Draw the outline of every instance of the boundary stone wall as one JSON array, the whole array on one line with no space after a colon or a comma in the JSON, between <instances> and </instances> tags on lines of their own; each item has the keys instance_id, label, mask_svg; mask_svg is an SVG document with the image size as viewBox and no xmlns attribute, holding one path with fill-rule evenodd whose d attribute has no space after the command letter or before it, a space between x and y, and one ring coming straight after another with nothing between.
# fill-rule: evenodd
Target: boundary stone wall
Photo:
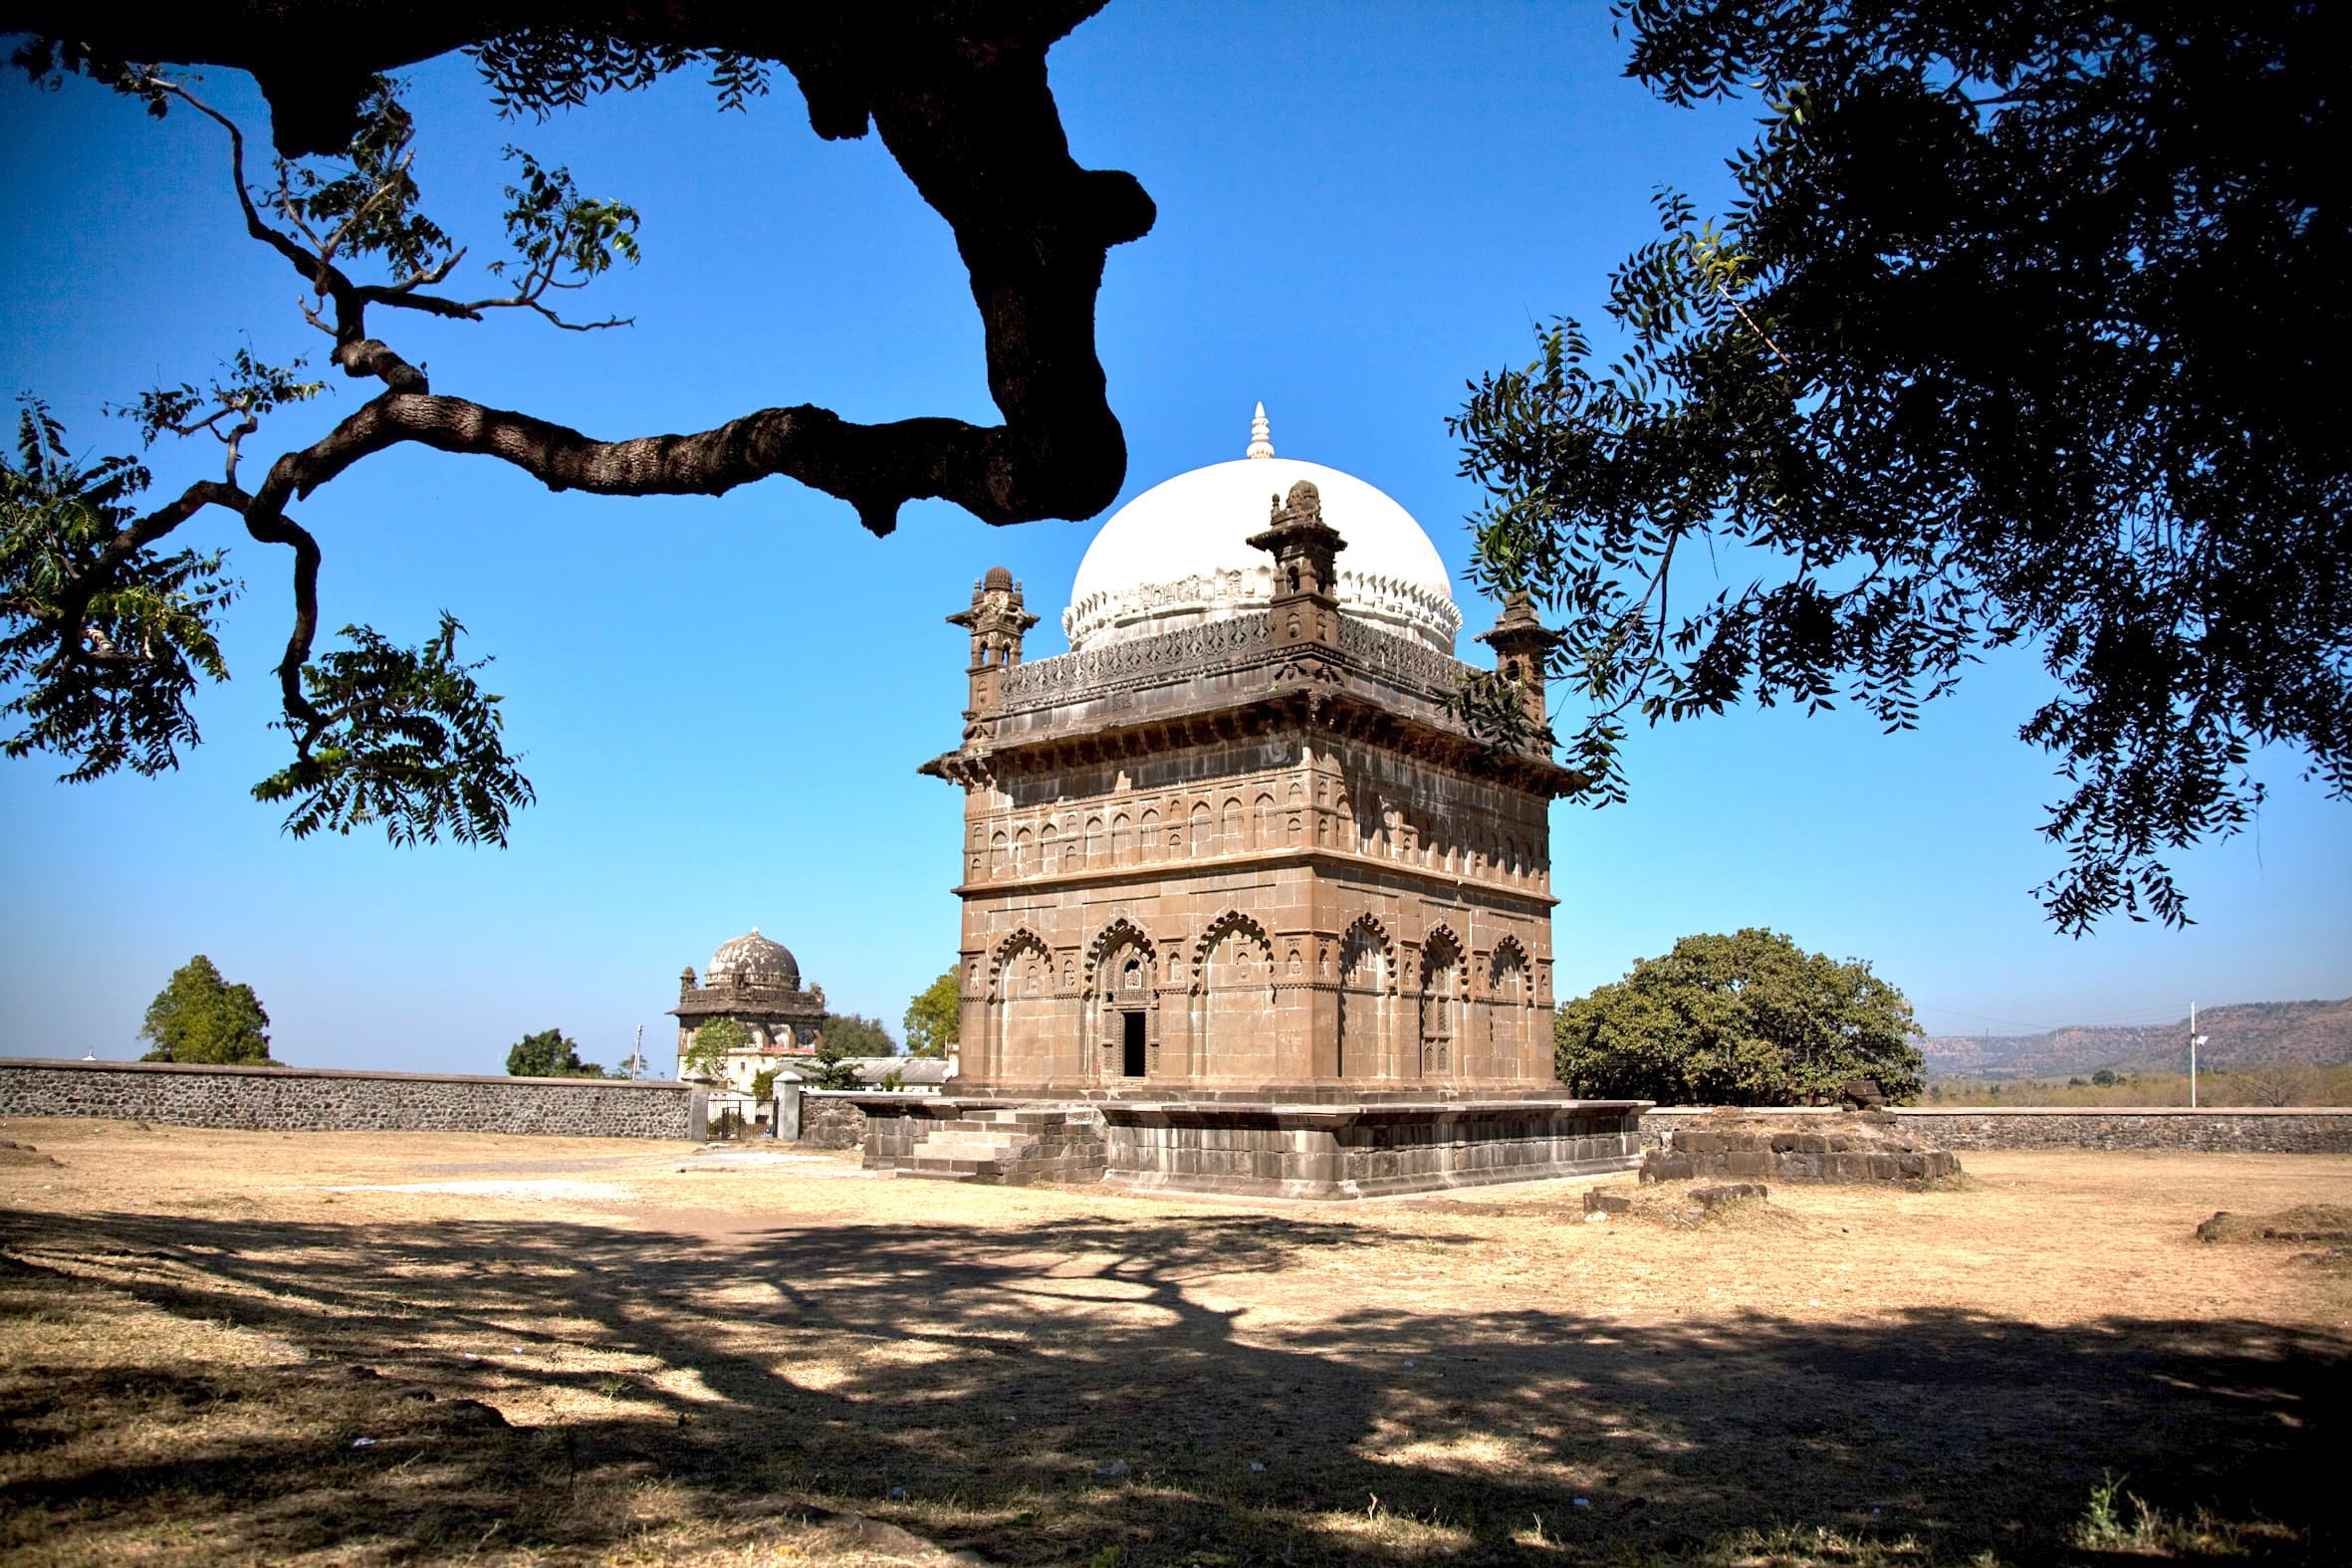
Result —
<instances>
[{"instance_id":1,"label":"boundary stone wall","mask_svg":"<svg viewBox=\"0 0 2352 1568\"><path fill-rule=\"evenodd\" d=\"M195 1065L0 1057L0 1117L86 1117L239 1129L343 1131L413 1130L702 1141L707 1131L707 1090L682 1082L429 1074L285 1067Z\"/></svg>"},{"instance_id":2,"label":"boundary stone wall","mask_svg":"<svg viewBox=\"0 0 2352 1568\"><path fill-rule=\"evenodd\" d=\"M1901 1107L1888 1110L1904 1129L1945 1150L2094 1149L2312 1154L2352 1154L2352 1107L2315 1108L2022 1107L2005 1109ZM1707 1111L1706 1107L1649 1110L1642 1118L1641 1139L1646 1147L1662 1147L1666 1132ZM1745 1110L1748 1115L1790 1118L1793 1126L1804 1118L1838 1114L1831 1108L1771 1108Z\"/></svg>"}]
</instances>

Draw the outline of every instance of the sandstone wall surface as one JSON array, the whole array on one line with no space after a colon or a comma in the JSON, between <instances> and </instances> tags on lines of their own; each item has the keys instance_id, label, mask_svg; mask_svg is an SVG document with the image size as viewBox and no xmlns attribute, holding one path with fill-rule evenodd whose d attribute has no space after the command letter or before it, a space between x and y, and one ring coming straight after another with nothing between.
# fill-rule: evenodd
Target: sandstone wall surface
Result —
<instances>
[{"instance_id":1,"label":"sandstone wall surface","mask_svg":"<svg viewBox=\"0 0 2352 1568\"><path fill-rule=\"evenodd\" d=\"M2352 1153L2352 1108L2273 1109L2099 1108L1932 1109L1905 1106L1888 1112L1907 1130L1947 1150L2076 1149L2324 1154ZM1645 1146L1661 1147L1669 1130L1685 1124L1704 1110L1677 1108L1644 1113L1640 1135ZM1826 1109L1772 1109L1748 1114L1790 1118L1792 1125L1837 1112Z\"/></svg>"},{"instance_id":2,"label":"sandstone wall surface","mask_svg":"<svg viewBox=\"0 0 2352 1568\"><path fill-rule=\"evenodd\" d=\"M86 1117L226 1128L285 1130L420 1130L699 1141L706 1134L706 1092L700 1086L671 1082L470 1076L290 1068L0 1058L0 1117Z\"/></svg>"}]
</instances>

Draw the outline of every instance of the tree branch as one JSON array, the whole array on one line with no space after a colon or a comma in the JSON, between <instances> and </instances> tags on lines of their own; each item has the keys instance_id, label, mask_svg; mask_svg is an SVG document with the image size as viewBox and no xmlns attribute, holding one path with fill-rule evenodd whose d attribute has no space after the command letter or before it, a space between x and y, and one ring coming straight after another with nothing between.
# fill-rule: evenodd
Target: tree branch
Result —
<instances>
[{"instance_id":1,"label":"tree branch","mask_svg":"<svg viewBox=\"0 0 2352 1568\"><path fill-rule=\"evenodd\" d=\"M1095 348L1094 312L1108 248L1148 233L1155 207L1130 174L1080 168L1071 157L1046 74L1047 50L1099 8L1103 0L904 0L764 9L705 1L539 3L420 0L374 28L353 28L347 0L203 0L93 19L88 7L59 0L0 0L0 27L73 41L66 58L181 61L251 70L271 103L277 147L288 155L330 150L349 140L370 75L530 31L606 39L625 46L719 52L784 63L804 91L813 126L825 138L861 135L869 119L925 200L951 224L984 323L989 386L1006 422L988 428L942 417L855 426L819 407L765 409L700 436L602 445L575 468L580 438L553 425L456 404L424 422L431 443L462 451L511 442L561 486L618 494L718 490L781 472L851 503L869 531L887 534L906 500L946 498L991 524L1092 516L1113 500L1125 476L1125 447ZM329 262L261 223L239 183L250 229L355 312L374 302L450 314L470 308L409 293L361 298ZM337 359L353 375L376 375L401 395L421 394L424 378L347 319L339 322ZM334 65L322 68L314 40L330 31L339 41Z\"/></svg>"}]
</instances>

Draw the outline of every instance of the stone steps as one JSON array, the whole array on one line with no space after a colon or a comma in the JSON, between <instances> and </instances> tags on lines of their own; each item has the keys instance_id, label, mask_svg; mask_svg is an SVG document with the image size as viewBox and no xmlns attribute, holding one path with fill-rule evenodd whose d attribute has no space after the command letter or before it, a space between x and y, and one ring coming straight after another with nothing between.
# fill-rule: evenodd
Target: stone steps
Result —
<instances>
[{"instance_id":1,"label":"stone steps","mask_svg":"<svg viewBox=\"0 0 2352 1568\"><path fill-rule=\"evenodd\" d=\"M1073 1113L1062 1107L972 1108L951 1118L927 1119L907 1128L912 1137L892 1138L880 1159L869 1151L868 1164L902 1177L1017 1187L1043 1181L1098 1179L1100 1172L1099 1139L1093 1136L1093 1118L1087 1114L1073 1139Z\"/></svg>"}]
</instances>

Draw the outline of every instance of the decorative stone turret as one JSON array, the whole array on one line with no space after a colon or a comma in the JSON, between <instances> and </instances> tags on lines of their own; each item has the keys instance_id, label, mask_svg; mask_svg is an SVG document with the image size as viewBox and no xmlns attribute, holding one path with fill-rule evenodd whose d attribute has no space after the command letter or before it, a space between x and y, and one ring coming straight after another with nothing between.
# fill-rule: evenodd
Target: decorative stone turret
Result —
<instances>
[{"instance_id":1,"label":"decorative stone turret","mask_svg":"<svg viewBox=\"0 0 2352 1568\"><path fill-rule=\"evenodd\" d=\"M1302 653L1335 653L1338 647L1339 617L1335 556L1346 544L1337 531L1323 521L1317 486L1302 479L1292 486L1287 498L1276 500L1268 529L1248 539L1249 545L1275 557L1276 582L1270 602L1271 632L1275 648Z\"/></svg>"},{"instance_id":2,"label":"decorative stone turret","mask_svg":"<svg viewBox=\"0 0 2352 1568\"><path fill-rule=\"evenodd\" d=\"M1497 672L1520 687L1523 707L1529 718L1539 726L1546 719L1545 658L1549 648L1560 640L1560 635L1543 626L1535 613L1529 596L1524 589L1511 593L1494 629L1476 637L1495 650Z\"/></svg>"},{"instance_id":3,"label":"decorative stone turret","mask_svg":"<svg viewBox=\"0 0 2352 1568\"><path fill-rule=\"evenodd\" d=\"M969 669L969 704L965 714L965 741L978 740L1000 703L1004 669L1021 663L1024 636L1041 618L1025 611L1022 584L1015 580L1006 566L993 566L975 583L970 607L945 619L970 631L972 664Z\"/></svg>"}]
</instances>

